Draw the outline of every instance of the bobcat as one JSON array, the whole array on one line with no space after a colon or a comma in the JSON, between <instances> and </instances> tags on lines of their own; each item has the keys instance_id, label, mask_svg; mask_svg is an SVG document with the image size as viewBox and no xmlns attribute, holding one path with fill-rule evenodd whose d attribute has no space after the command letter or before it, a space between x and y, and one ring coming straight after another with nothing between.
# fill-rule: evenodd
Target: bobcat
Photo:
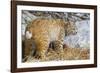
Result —
<instances>
[{"instance_id":1,"label":"bobcat","mask_svg":"<svg viewBox=\"0 0 100 73\"><path fill-rule=\"evenodd\" d=\"M52 19L48 18L49 19L45 18L39 18L34 20L30 23L32 24L27 25L25 33L25 38L26 36L25 42L26 44L25 43L25 47L26 45L25 50L26 52L29 48L30 50L30 48L26 46L28 44L30 43L26 42L30 40L31 42L30 46L32 50L32 43L34 43L35 47L34 51L35 50L36 51L35 56L38 58L45 59L46 57L46 53L49 47L49 44L53 42L54 48L61 57L62 59L63 55L63 48L64 42L63 44L64 38L67 34L68 35L72 34L72 35L77 33L76 28L76 26L71 22L65 22L61 19L56 19L50 18ZM27 53L26 54L27 56Z\"/></svg>"}]
</instances>

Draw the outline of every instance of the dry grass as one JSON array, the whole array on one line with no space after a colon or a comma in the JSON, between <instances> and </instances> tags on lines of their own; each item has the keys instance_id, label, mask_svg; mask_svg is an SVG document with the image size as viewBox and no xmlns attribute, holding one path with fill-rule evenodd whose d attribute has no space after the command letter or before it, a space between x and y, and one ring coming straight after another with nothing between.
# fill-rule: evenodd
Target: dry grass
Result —
<instances>
[{"instance_id":1,"label":"dry grass","mask_svg":"<svg viewBox=\"0 0 100 73\"><path fill-rule=\"evenodd\" d=\"M63 60L84 60L89 59L89 54L90 52L89 51L91 50L87 49L82 48L84 49L76 48L64 48L64 51ZM55 51L51 49L50 49L46 56L46 59L44 60L33 58L35 57L28 56L28 58L26 62L32 62L45 61L59 60L60 60L60 55L57 54L56 51Z\"/></svg>"}]
</instances>

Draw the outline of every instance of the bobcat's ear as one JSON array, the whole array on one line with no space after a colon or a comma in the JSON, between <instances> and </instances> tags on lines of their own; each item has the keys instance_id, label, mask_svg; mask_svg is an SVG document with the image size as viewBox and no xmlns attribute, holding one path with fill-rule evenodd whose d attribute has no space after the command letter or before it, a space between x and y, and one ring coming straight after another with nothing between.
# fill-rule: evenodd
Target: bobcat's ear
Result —
<instances>
[{"instance_id":1,"label":"bobcat's ear","mask_svg":"<svg viewBox=\"0 0 100 73\"><path fill-rule=\"evenodd\" d=\"M32 37L32 33L28 31L27 30L25 35L26 39L31 39Z\"/></svg>"},{"instance_id":2,"label":"bobcat's ear","mask_svg":"<svg viewBox=\"0 0 100 73\"><path fill-rule=\"evenodd\" d=\"M70 23L69 21L67 23L66 21L64 25L66 29Z\"/></svg>"},{"instance_id":3,"label":"bobcat's ear","mask_svg":"<svg viewBox=\"0 0 100 73\"><path fill-rule=\"evenodd\" d=\"M74 25L74 22L72 21L67 21L66 23L65 21L65 26L68 27L70 25Z\"/></svg>"}]
</instances>

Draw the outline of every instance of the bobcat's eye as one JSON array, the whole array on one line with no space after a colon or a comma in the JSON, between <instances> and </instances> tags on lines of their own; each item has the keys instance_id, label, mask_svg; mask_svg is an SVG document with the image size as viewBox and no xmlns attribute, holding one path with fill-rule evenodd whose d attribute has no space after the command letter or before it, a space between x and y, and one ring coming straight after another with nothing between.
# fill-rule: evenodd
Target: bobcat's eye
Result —
<instances>
[{"instance_id":1,"label":"bobcat's eye","mask_svg":"<svg viewBox=\"0 0 100 73\"><path fill-rule=\"evenodd\" d=\"M32 37L32 33L28 31L26 31L26 36L25 34L26 38L27 39L31 39Z\"/></svg>"}]
</instances>

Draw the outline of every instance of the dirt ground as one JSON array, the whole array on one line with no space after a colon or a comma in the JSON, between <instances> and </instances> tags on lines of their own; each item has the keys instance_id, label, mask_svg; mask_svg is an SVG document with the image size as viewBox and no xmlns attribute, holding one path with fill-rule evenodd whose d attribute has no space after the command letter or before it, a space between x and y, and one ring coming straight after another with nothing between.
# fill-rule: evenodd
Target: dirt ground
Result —
<instances>
[{"instance_id":1,"label":"dirt ground","mask_svg":"<svg viewBox=\"0 0 100 73\"><path fill-rule=\"evenodd\" d=\"M64 53L63 60L84 60L89 59L90 55L89 57L90 53L89 51L91 51L89 49L81 48L82 49L78 48L64 48ZM56 60L54 61L60 60L60 57L54 50L50 49L46 56L46 59L45 60L37 59L31 56L27 56L27 58L26 62L34 62L47 61L52 61Z\"/></svg>"}]
</instances>

